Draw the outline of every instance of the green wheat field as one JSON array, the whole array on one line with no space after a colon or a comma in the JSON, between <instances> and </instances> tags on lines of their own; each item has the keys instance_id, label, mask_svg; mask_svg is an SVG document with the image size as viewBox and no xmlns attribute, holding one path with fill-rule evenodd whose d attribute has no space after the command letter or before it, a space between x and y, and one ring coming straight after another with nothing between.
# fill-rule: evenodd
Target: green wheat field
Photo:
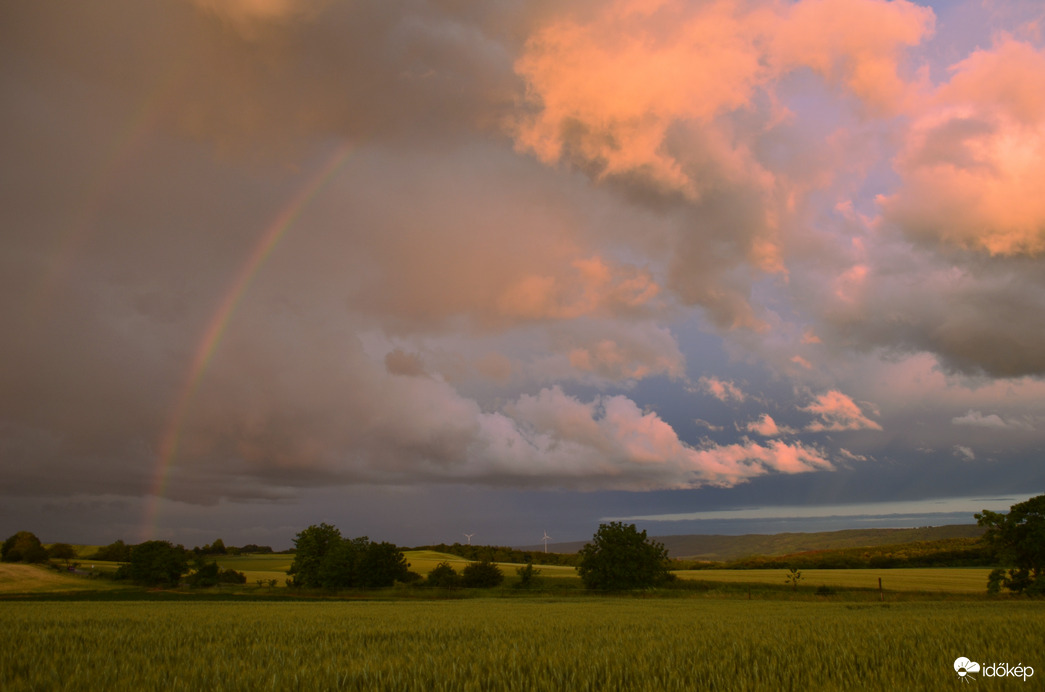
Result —
<instances>
[{"instance_id":1,"label":"green wheat field","mask_svg":"<svg viewBox=\"0 0 1045 692\"><path fill-rule=\"evenodd\" d=\"M456 601L203 603L195 602L0 602L0 690L40 690L681 690L948 689L961 683L951 666L957 656L1033 665L1027 655L1040 655L1045 636L1045 602L911 602L876 604L603 597L566 600L480 598Z\"/></svg>"},{"instance_id":2,"label":"green wheat field","mask_svg":"<svg viewBox=\"0 0 1045 692\"><path fill-rule=\"evenodd\" d=\"M542 566L541 587L533 592L514 588L514 565L501 565L508 578L500 589L441 591L404 586L361 593L302 593L287 589L283 580L291 555L246 555L221 558L221 564L246 572L248 583L204 592L183 588L158 592L24 565L0 565L0 690L521 690L919 690L966 689L952 667L957 657L1035 667L1032 680L981 679L970 681L983 689L1039 689L1045 671L1045 601L985 595L985 568L807 570L796 591L785 584L784 570L705 570L680 573L677 588L610 596L585 593L572 567ZM423 575L443 559L463 567L465 560L429 551L407 552L412 568ZM89 563L82 565L103 573L116 565Z\"/></svg>"}]
</instances>

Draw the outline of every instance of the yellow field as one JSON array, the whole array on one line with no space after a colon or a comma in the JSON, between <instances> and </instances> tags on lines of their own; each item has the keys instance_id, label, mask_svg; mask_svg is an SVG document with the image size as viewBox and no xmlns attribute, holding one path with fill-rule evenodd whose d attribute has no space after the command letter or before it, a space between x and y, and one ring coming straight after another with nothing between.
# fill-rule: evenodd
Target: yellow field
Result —
<instances>
[{"instance_id":1,"label":"yellow field","mask_svg":"<svg viewBox=\"0 0 1045 692\"><path fill-rule=\"evenodd\" d=\"M107 579L90 579L86 577L60 573L43 566L0 563L0 593L35 593L124 588Z\"/></svg>"},{"instance_id":2,"label":"yellow field","mask_svg":"<svg viewBox=\"0 0 1045 692\"><path fill-rule=\"evenodd\" d=\"M216 560L222 569L232 568L245 574L248 585L255 585L257 580L277 579L277 586L285 586L286 572L290 567L294 556L287 554L267 554L263 555L217 556ZM428 550L412 550L403 552L411 570L425 576L441 562L447 562L460 573L471 561L455 555ZM541 570L539 578L578 578L575 569L569 566L535 565ZM506 563L497 563L508 580L515 578L515 570L522 564Z\"/></svg>"},{"instance_id":3,"label":"yellow field","mask_svg":"<svg viewBox=\"0 0 1045 692\"><path fill-rule=\"evenodd\" d=\"M817 569L801 570L800 588L817 587L823 585L840 588L859 588L878 589L878 578L882 578L883 590L942 592L985 592L990 568L896 568L892 569ZM674 572L683 579L722 583L785 584L786 570L780 569L764 570L691 570Z\"/></svg>"}]
</instances>

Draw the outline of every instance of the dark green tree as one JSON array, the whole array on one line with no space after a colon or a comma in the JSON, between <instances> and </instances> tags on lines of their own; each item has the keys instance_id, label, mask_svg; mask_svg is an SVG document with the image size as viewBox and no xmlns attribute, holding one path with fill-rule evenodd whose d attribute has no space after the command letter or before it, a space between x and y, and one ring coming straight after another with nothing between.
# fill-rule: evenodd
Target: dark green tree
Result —
<instances>
[{"instance_id":1,"label":"dark green tree","mask_svg":"<svg viewBox=\"0 0 1045 692\"><path fill-rule=\"evenodd\" d=\"M317 588L323 585L321 575L324 560L330 551L342 543L340 531L336 527L322 523L318 525L313 525L297 534L294 542L296 550L294 559L288 573L292 578L294 586L310 588Z\"/></svg>"},{"instance_id":2,"label":"dark green tree","mask_svg":"<svg viewBox=\"0 0 1045 692\"><path fill-rule=\"evenodd\" d=\"M341 539L332 545L320 564L316 586L331 589L357 587L360 581L360 568L363 556L369 544L369 538L364 536L353 539Z\"/></svg>"},{"instance_id":3,"label":"dark green tree","mask_svg":"<svg viewBox=\"0 0 1045 692\"><path fill-rule=\"evenodd\" d=\"M55 543L48 548L47 552L49 559L56 560L63 560L67 565L69 561L75 559L77 556L76 550L69 544L65 543Z\"/></svg>"},{"instance_id":4,"label":"dark green tree","mask_svg":"<svg viewBox=\"0 0 1045 692\"><path fill-rule=\"evenodd\" d=\"M528 562L522 567L515 568L516 573L519 578L518 588L531 588L539 583L537 578L541 571L540 569L534 567L533 562Z\"/></svg>"},{"instance_id":5,"label":"dark green tree","mask_svg":"<svg viewBox=\"0 0 1045 692\"><path fill-rule=\"evenodd\" d=\"M217 563L201 560L197 562L196 569L186 577L186 583L193 588L204 588L216 586L219 582L219 577L220 569Z\"/></svg>"},{"instance_id":6,"label":"dark green tree","mask_svg":"<svg viewBox=\"0 0 1045 692\"><path fill-rule=\"evenodd\" d=\"M223 583L240 584L246 583L246 575L231 568L221 570L216 561L208 561L202 558L196 560L196 569L185 578L189 586L196 588L204 588L216 586Z\"/></svg>"},{"instance_id":7,"label":"dark green tree","mask_svg":"<svg viewBox=\"0 0 1045 692\"><path fill-rule=\"evenodd\" d=\"M101 548L92 555L90 559L102 561L125 562L130 561L131 547L127 545L121 540L118 540L113 543Z\"/></svg>"},{"instance_id":8,"label":"dark green tree","mask_svg":"<svg viewBox=\"0 0 1045 692\"><path fill-rule=\"evenodd\" d=\"M434 568L429 573L425 581L426 586L449 589L460 585L460 577L458 574L448 562L441 562Z\"/></svg>"},{"instance_id":9,"label":"dark green tree","mask_svg":"<svg viewBox=\"0 0 1045 692\"><path fill-rule=\"evenodd\" d=\"M619 521L600 525L592 540L579 551L580 561L576 568L586 588L598 590L621 590L656 587L663 584L671 579L667 549L661 543L648 539L645 531L638 532L634 524L626 525Z\"/></svg>"},{"instance_id":10,"label":"dark green tree","mask_svg":"<svg viewBox=\"0 0 1045 692\"><path fill-rule=\"evenodd\" d=\"M1008 513L998 513L985 510L974 515L979 525L987 528L983 538L996 561L1007 569L995 569L988 578L988 591L996 592L1003 588L1018 593L1045 594L1045 495L1039 495L1024 502L1013 505Z\"/></svg>"},{"instance_id":11,"label":"dark green tree","mask_svg":"<svg viewBox=\"0 0 1045 692\"><path fill-rule=\"evenodd\" d=\"M47 552L38 538L33 533L26 531L20 531L6 539L0 550L0 559L5 562L39 563L44 562L49 558Z\"/></svg>"},{"instance_id":12,"label":"dark green tree","mask_svg":"<svg viewBox=\"0 0 1045 692\"><path fill-rule=\"evenodd\" d=\"M359 585L368 588L390 587L397 581L404 582L408 580L409 566L401 549L389 542L382 542L368 544L361 555L357 566Z\"/></svg>"},{"instance_id":13,"label":"dark green tree","mask_svg":"<svg viewBox=\"0 0 1045 692\"><path fill-rule=\"evenodd\" d=\"M504 576L498 565L486 559L470 563L462 570L461 581L463 586L467 588L492 588L500 585L504 581Z\"/></svg>"},{"instance_id":14,"label":"dark green tree","mask_svg":"<svg viewBox=\"0 0 1045 692\"><path fill-rule=\"evenodd\" d=\"M189 553L180 545L174 545L167 541L152 540L142 543L132 548L129 562L117 569L116 578L120 579L125 578L143 586L177 586L181 578L188 570L188 561Z\"/></svg>"}]
</instances>

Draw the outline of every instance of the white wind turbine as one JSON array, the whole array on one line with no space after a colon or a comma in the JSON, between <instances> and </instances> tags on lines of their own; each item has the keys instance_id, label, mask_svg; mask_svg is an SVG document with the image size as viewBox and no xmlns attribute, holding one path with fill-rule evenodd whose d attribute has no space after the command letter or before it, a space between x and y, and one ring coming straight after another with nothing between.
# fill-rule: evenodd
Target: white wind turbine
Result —
<instances>
[{"instance_id":1,"label":"white wind turbine","mask_svg":"<svg viewBox=\"0 0 1045 692\"><path fill-rule=\"evenodd\" d=\"M543 536L542 540L544 541L544 552L547 553L547 544L550 539L551 541L551 537L549 536L548 535L546 531L545 530Z\"/></svg>"},{"instance_id":2,"label":"white wind turbine","mask_svg":"<svg viewBox=\"0 0 1045 692\"><path fill-rule=\"evenodd\" d=\"M471 538L476 534L472 533L472 534L465 533L462 535L465 535L467 539L469 546L471 543Z\"/></svg>"}]
</instances>

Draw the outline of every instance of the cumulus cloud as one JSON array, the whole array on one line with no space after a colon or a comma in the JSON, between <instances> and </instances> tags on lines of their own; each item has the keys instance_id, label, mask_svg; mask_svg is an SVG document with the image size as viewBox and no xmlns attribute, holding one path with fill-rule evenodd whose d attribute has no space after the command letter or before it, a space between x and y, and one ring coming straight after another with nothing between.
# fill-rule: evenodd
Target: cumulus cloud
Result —
<instances>
[{"instance_id":1,"label":"cumulus cloud","mask_svg":"<svg viewBox=\"0 0 1045 692\"><path fill-rule=\"evenodd\" d=\"M757 434L764 437L775 437L781 435L792 434L794 430L786 426L779 426L770 415L763 413L758 420L749 422L744 426L744 430Z\"/></svg>"},{"instance_id":2,"label":"cumulus cloud","mask_svg":"<svg viewBox=\"0 0 1045 692\"><path fill-rule=\"evenodd\" d=\"M767 329L766 321L750 298L751 285L761 274L786 274L782 221L794 211L797 182L789 180L793 167L781 162L801 159L801 154L773 159L760 150L793 115L776 95L776 82L793 72L810 68L835 88L851 93L871 112L894 112L908 101L912 87L902 73L903 49L917 44L932 31L933 13L908 2L869 0L805 0L789 5L772 2L740 3L724 0L702 3L656 0L638 2L622 0L588 7L547 20L531 35L513 68L525 82L530 110L513 118L516 147L551 165L564 162L601 181L624 187L646 203L677 210L680 222L671 239L675 255L669 263L668 286L685 303L703 306L714 323L723 328Z\"/></svg>"},{"instance_id":3,"label":"cumulus cloud","mask_svg":"<svg viewBox=\"0 0 1045 692\"><path fill-rule=\"evenodd\" d=\"M715 442L698 440L689 421L708 412L683 410L674 389L689 386L738 410L774 376L784 391L814 391L807 432L892 429L896 408L871 411L873 382L850 388L857 359L931 352L945 370L1007 378L1045 373L1043 309L1043 210L1034 183L1043 177L1043 53L1030 28L997 37L946 70L920 68L934 24L932 11L901 0L519 2L213 0L114 1L106 13L91 4L10 3L0 10L0 128L5 142L0 202L0 313L10 337L0 340L0 435L7 493L149 494L165 479L168 495L189 502L288 498L299 488L356 484L462 483L543 488L640 490L734 485L754 476L824 470L865 456L772 439L795 431L749 409L735 421L694 422L715 433ZM948 407L939 424L1016 430L1020 421L993 391ZM736 381L713 370L725 353ZM659 415L643 406L669 400ZM690 386L689 367L706 375Z\"/></svg>"},{"instance_id":4,"label":"cumulus cloud","mask_svg":"<svg viewBox=\"0 0 1045 692\"><path fill-rule=\"evenodd\" d=\"M953 448L954 455L965 461L973 461L976 459L976 455L973 449L967 446L961 445L955 445Z\"/></svg>"},{"instance_id":5,"label":"cumulus cloud","mask_svg":"<svg viewBox=\"0 0 1045 692\"><path fill-rule=\"evenodd\" d=\"M704 485L729 486L766 473L800 473L834 468L826 456L819 450L799 444L791 445L776 441L764 446L750 441L728 445L706 444L695 448L681 441L673 429L654 413L641 411L634 401L618 395L583 402L553 387L533 396L525 394L503 411L483 418L483 454L490 456L493 467L521 475L548 474L573 479L572 483L584 488L648 489L698 487Z\"/></svg>"},{"instance_id":6,"label":"cumulus cloud","mask_svg":"<svg viewBox=\"0 0 1045 692\"><path fill-rule=\"evenodd\" d=\"M725 402L742 403L747 397L743 391L735 384L731 381L723 380L713 376L702 376L698 382L701 389L720 401Z\"/></svg>"},{"instance_id":7,"label":"cumulus cloud","mask_svg":"<svg viewBox=\"0 0 1045 692\"><path fill-rule=\"evenodd\" d=\"M985 415L981 412L976 410L969 410L966 414L952 418L951 421L952 425L997 429L1033 429L1033 425L1025 421L1018 421L1006 420L997 414L991 414Z\"/></svg>"},{"instance_id":8,"label":"cumulus cloud","mask_svg":"<svg viewBox=\"0 0 1045 692\"><path fill-rule=\"evenodd\" d=\"M938 88L910 131L907 143L897 163L904 182L897 193L881 198L887 219L900 225L908 235L921 241L940 243L994 255L1041 255L1045 248L1045 202L1037 192L1035 182L1045 175L1045 53L1040 48L1004 35L991 49L979 50L953 66L951 80Z\"/></svg>"},{"instance_id":9,"label":"cumulus cloud","mask_svg":"<svg viewBox=\"0 0 1045 692\"><path fill-rule=\"evenodd\" d=\"M863 429L876 430L883 430L879 424L865 416L861 409L850 397L836 390L832 390L816 397L816 401L801 409L817 416L818 420L806 426L806 430L815 432L828 431L859 430Z\"/></svg>"}]
</instances>

